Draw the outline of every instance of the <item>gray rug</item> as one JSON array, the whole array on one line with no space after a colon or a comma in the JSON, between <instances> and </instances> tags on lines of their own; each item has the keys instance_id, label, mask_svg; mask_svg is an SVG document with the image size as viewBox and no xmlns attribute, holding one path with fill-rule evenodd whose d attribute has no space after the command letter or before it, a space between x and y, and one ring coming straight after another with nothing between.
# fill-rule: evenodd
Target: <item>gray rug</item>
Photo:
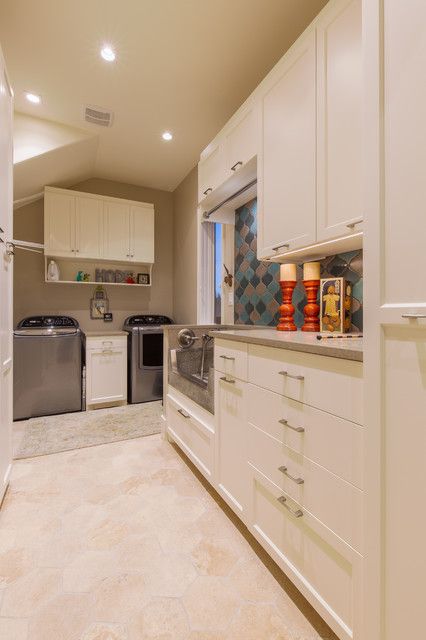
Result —
<instances>
[{"instance_id":1,"label":"gray rug","mask_svg":"<svg viewBox=\"0 0 426 640\"><path fill-rule=\"evenodd\" d=\"M14 425L16 440L14 455L15 459L25 458L45 455L70 450L135 438L160 433L162 424L162 406L161 401L131 405L37 418L15 423Z\"/></svg>"}]
</instances>

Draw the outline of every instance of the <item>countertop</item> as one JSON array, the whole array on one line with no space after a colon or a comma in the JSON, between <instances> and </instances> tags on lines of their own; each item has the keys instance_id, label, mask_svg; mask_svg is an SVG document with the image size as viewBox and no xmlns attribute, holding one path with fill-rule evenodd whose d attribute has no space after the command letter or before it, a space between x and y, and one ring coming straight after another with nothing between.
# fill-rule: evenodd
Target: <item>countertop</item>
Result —
<instances>
[{"instance_id":1,"label":"countertop","mask_svg":"<svg viewBox=\"0 0 426 640\"><path fill-rule=\"evenodd\" d=\"M280 332L275 329L263 329L212 331L209 332L214 338L259 345L286 349L296 351L316 354L356 361L363 361L363 338L343 338L327 339L317 340L317 333L307 333L299 331L295 332Z\"/></svg>"},{"instance_id":2,"label":"countertop","mask_svg":"<svg viewBox=\"0 0 426 640\"><path fill-rule=\"evenodd\" d=\"M88 331L84 332L86 337L107 337L126 336L129 334L128 333L124 331L120 330L110 330L112 331L104 330L99 330L97 331Z\"/></svg>"}]
</instances>

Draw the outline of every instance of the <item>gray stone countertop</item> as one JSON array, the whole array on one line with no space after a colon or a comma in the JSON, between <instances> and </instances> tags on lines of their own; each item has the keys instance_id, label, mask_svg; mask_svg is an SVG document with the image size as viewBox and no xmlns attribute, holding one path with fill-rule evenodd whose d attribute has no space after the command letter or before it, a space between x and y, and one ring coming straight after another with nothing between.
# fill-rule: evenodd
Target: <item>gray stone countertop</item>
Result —
<instances>
[{"instance_id":1,"label":"gray stone countertop","mask_svg":"<svg viewBox=\"0 0 426 640\"><path fill-rule=\"evenodd\" d=\"M351 338L347 337L330 339L324 338L318 341L317 336L322 334L314 333L307 333L299 331L293 332L280 332L275 329L255 328L256 329L241 330L210 331L210 335L215 338L220 339L285 349L339 358L356 361L363 361L363 338Z\"/></svg>"}]
</instances>

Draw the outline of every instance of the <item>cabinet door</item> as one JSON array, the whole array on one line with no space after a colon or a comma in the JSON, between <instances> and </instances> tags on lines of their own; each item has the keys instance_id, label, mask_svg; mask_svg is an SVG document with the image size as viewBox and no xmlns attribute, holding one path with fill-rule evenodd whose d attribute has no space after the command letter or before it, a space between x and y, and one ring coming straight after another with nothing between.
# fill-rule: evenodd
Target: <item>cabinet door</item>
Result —
<instances>
[{"instance_id":1,"label":"cabinet door","mask_svg":"<svg viewBox=\"0 0 426 640\"><path fill-rule=\"evenodd\" d=\"M154 210L152 206L144 206L132 205L131 208L130 247L130 259L135 262L154 263Z\"/></svg>"},{"instance_id":2,"label":"cabinet door","mask_svg":"<svg viewBox=\"0 0 426 640\"><path fill-rule=\"evenodd\" d=\"M235 172L249 160L257 154L256 135L254 113L252 109L243 112L240 117L225 136L226 171L228 176Z\"/></svg>"},{"instance_id":3,"label":"cabinet door","mask_svg":"<svg viewBox=\"0 0 426 640\"><path fill-rule=\"evenodd\" d=\"M312 244L316 236L316 57L315 34L313 30L306 36L301 38L285 57L270 79L270 83L260 99L261 130L258 163L258 257L265 257Z\"/></svg>"},{"instance_id":4,"label":"cabinet door","mask_svg":"<svg viewBox=\"0 0 426 640\"><path fill-rule=\"evenodd\" d=\"M76 254L82 258L98 258L102 257L103 211L103 202L94 198L86 198L79 195L76 199Z\"/></svg>"},{"instance_id":5,"label":"cabinet door","mask_svg":"<svg viewBox=\"0 0 426 640\"><path fill-rule=\"evenodd\" d=\"M324 12L317 28L318 57L317 62L318 104L318 143L317 147L318 189L318 203L317 234L318 240L325 240L347 235L353 231L362 230L362 221L364 213L362 175L362 145L363 135L362 114L363 94L362 11L361 0L343 0L335 3L329 11Z\"/></svg>"},{"instance_id":6,"label":"cabinet door","mask_svg":"<svg viewBox=\"0 0 426 640\"><path fill-rule=\"evenodd\" d=\"M207 156L201 160L198 165L198 180L199 202L200 202L225 180L226 176L225 159L224 147L222 142L215 145Z\"/></svg>"},{"instance_id":7,"label":"cabinet door","mask_svg":"<svg viewBox=\"0 0 426 640\"><path fill-rule=\"evenodd\" d=\"M217 413L216 468L217 489L225 500L240 518L245 518L246 501L246 495L248 487L247 476L246 427L246 391L247 383L241 381L217 371L215 375L216 401L215 413Z\"/></svg>"},{"instance_id":8,"label":"cabinet door","mask_svg":"<svg viewBox=\"0 0 426 640\"><path fill-rule=\"evenodd\" d=\"M89 349L87 352L87 396L86 403L87 405L121 401L125 400L127 396L127 354L125 349L120 347L110 347L103 349Z\"/></svg>"},{"instance_id":9,"label":"cabinet door","mask_svg":"<svg viewBox=\"0 0 426 640\"><path fill-rule=\"evenodd\" d=\"M45 194L44 217L45 237L45 253L50 256L67 257L74 257L75 253L75 196L71 195L46 191Z\"/></svg>"},{"instance_id":10,"label":"cabinet door","mask_svg":"<svg viewBox=\"0 0 426 640\"><path fill-rule=\"evenodd\" d=\"M130 261L130 205L125 203L111 202L104 202L104 257L113 260Z\"/></svg>"}]
</instances>

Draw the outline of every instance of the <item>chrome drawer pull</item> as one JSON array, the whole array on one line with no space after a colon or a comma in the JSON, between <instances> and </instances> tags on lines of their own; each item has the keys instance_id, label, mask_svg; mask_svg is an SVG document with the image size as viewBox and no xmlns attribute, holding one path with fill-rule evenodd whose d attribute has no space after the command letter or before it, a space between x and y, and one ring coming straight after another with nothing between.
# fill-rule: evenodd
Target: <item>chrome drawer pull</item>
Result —
<instances>
[{"instance_id":1,"label":"chrome drawer pull","mask_svg":"<svg viewBox=\"0 0 426 640\"><path fill-rule=\"evenodd\" d=\"M303 511L300 509L294 510L290 507L289 507L287 503L287 499L285 496L281 496L277 498L278 502L284 506L294 517L298 518L303 516Z\"/></svg>"},{"instance_id":2,"label":"chrome drawer pull","mask_svg":"<svg viewBox=\"0 0 426 640\"><path fill-rule=\"evenodd\" d=\"M417 319L426 318L426 314L422 313L404 313L406 314L402 314L402 318L413 319Z\"/></svg>"},{"instance_id":3,"label":"chrome drawer pull","mask_svg":"<svg viewBox=\"0 0 426 640\"><path fill-rule=\"evenodd\" d=\"M238 166L242 166L243 164L243 162L241 161L239 161L235 163L231 168L232 171L235 171L236 170Z\"/></svg>"},{"instance_id":4,"label":"chrome drawer pull","mask_svg":"<svg viewBox=\"0 0 426 640\"><path fill-rule=\"evenodd\" d=\"M305 380L303 375L296 375L290 374L286 371L280 371L279 374L280 375L284 376L301 381Z\"/></svg>"},{"instance_id":5,"label":"chrome drawer pull","mask_svg":"<svg viewBox=\"0 0 426 640\"><path fill-rule=\"evenodd\" d=\"M179 408L178 411L178 413L182 415L183 417L187 419L191 417L190 414L186 413L184 410Z\"/></svg>"},{"instance_id":6,"label":"chrome drawer pull","mask_svg":"<svg viewBox=\"0 0 426 640\"><path fill-rule=\"evenodd\" d=\"M279 245L272 248L273 251L277 251L281 248L286 248L287 250L290 246L290 244L288 243L280 245Z\"/></svg>"},{"instance_id":7,"label":"chrome drawer pull","mask_svg":"<svg viewBox=\"0 0 426 640\"><path fill-rule=\"evenodd\" d=\"M223 359L231 361L235 361L235 357L231 357L226 355L220 355L219 357Z\"/></svg>"},{"instance_id":8,"label":"chrome drawer pull","mask_svg":"<svg viewBox=\"0 0 426 640\"><path fill-rule=\"evenodd\" d=\"M229 379L225 376L221 377L220 376L220 380L226 382L230 384L235 384L235 380L231 379Z\"/></svg>"},{"instance_id":9,"label":"chrome drawer pull","mask_svg":"<svg viewBox=\"0 0 426 640\"><path fill-rule=\"evenodd\" d=\"M303 427L296 427L288 423L289 422L285 419L280 419L278 422L283 425L299 433L303 433L305 432L305 428Z\"/></svg>"},{"instance_id":10,"label":"chrome drawer pull","mask_svg":"<svg viewBox=\"0 0 426 640\"><path fill-rule=\"evenodd\" d=\"M356 221L355 221L346 225L348 229L354 229L356 225L361 224L363 221L363 219L361 219Z\"/></svg>"},{"instance_id":11,"label":"chrome drawer pull","mask_svg":"<svg viewBox=\"0 0 426 640\"><path fill-rule=\"evenodd\" d=\"M295 477L288 473L287 467L285 466L281 466L277 469L281 472L287 477L299 485L304 484L304 479L300 477Z\"/></svg>"},{"instance_id":12,"label":"chrome drawer pull","mask_svg":"<svg viewBox=\"0 0 426 640\"><path fill-rule=\"evenodd\" d=\"M203 196L204 195L206 196L208 193L213 191L214 190L210 187L209 187L203 192Z\"/></svg>"}]
</instances>

